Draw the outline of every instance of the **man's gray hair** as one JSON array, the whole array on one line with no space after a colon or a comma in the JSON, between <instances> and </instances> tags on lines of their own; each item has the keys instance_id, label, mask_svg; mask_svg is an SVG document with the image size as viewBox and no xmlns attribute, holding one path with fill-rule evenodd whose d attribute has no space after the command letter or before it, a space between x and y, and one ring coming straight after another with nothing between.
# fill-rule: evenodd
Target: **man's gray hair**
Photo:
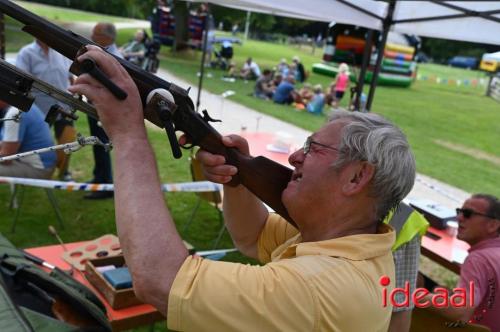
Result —
<instances>
[{"instance_id":1,"label":"man's gray hair","mask_svg":"<svg viewBox=\"0 0 500 332\"><path fill-rule=\"evenodd\" d=\"M346 123L342 130L341 141L339 148L339 157L333 166L338 169L354 161L366 161L375 166L375 170L371 189L373 196L377 198L376 215L378 220L382 221L392 209L396 208L401 201L410 191L414 184L416 173L415 160L406 137L401 130L389 121L379 115L372 113L351 112L339 110L332 114L329 121L340 120Z\"/></svg>"},{"instance_id":2,"label":"man's gray hair","mask_svg":"<svg viewBox=\"0 0 500 332\"><path fill-rule=\"evenodd\" d=\"M115 41L117 32L116 33L116 28L114 24L113 23L103 22L99 22L101 23L97 23L102 27L102 33L111 38L112 38L113 41Z\"/></svg>"}]
</instances>

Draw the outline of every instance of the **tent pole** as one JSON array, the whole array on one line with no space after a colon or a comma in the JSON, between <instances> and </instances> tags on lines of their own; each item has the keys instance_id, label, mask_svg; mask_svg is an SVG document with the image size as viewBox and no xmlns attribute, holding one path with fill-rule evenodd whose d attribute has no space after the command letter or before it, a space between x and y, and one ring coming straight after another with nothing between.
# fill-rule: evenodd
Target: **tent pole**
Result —
<instances>
[{"instance_id":1,"label":"tent pole","mask_svg":"<svg viewBox=\"0 0 500 332\"><path fill-rule=\"evenodd\" d=\"M373 41L373 30L369 29L366 36L365 44L362 63L361 69L359 75L357 87L356 97L354 105L356 111L360 111L360 104L361 96L363 92L363 87L365 82L365 78L366 72L369 62Z\"/></svg>"},{"instance_id":2,"label":"tent pole","mask_svg":"<svg viewBox=\"0 0 500 332\"><path fill-rule=\"evenodd\" d=\"M382 38L379 44L377 58L375 67L373 72L367 103L366 108L368 112L370 112L374 97L375 90L380 70L388 35L390 28L393 23L393 16L396 4L396 0L390 0L389 5L388 12L386 17L384 20L383 25Z\"/></svg>"},{"instance_id":3,"label":"tent pole","mask_svg":"<svg viewBox=\"0 0 500 332\"><path fill-rule=\"evenodd\" d=\"M244 40L247 41L249 32L250 23L251 11L247 11L246 21L245 25L245 29Z\"/></svg>"},{"instance_id":4,"label":"tent pole","mask_svg":"<svg viewBox=\"0 0 500 332\"><path fill-rule=\"evenodd\" d=\"M5 46L5 25L4 14L2 13L0 13L0 57L3 59L5 59L5 55L6 51Z\"/></svg>"},{"instance_id":5,"label":"tent pole","mask_svg":"<svg viewBox=\"0 0 500 332\"><path fill-rule=\"evenodd\" d=\"M198 113L200 105L201 93L203 82L204 75L205 61L207 50L208 34L210 26L209 24L210 16L210 12L209 7L207 2L207 8L205 20L205 27L203 35L202 52L200 68L200 75L198 85L198 89L196 105L196 110Z\"/></svg>"}]
</instances>

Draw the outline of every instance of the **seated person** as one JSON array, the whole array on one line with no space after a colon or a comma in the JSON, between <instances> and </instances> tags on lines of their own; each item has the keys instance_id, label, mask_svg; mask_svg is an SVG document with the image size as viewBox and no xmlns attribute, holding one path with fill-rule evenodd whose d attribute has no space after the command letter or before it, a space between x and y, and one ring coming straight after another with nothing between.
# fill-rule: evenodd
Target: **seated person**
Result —
<instances>
[{"instance_id":1,"label":"seated person","mask_svg":"<svg viewBox=\"0 0 500 332\"><path fill-rule=\"evenodd\" d=\"M308 83L305 83L298 93L300 97L300 101L304 104L306 104L314 97L314 93L312 87L312 85Z\"/></svg>"},{"instance_id":2,"label":"seated person","mask_svg":"<svg viewBox=\"0 0 500 332\"><path fill-rule=\"evenodd\" d=\"M305 69L303 65L300 61L300 59L298 56L294 56L292 61L295 66L296 70L295 73L295 77L298 82L304 82L306 79L306 74Z\"/></svg>"},{"instance_id":3,"label":"seated person","mask_svg":"<svg viewBox=\"0 0 500 332\"><path fill-rule=\"evenodd\" d=\"M254 92L255 97L267 100L271 99L273 95L273 90L271 84L271 78L272 74L270 70L268 69L263 70L263 74L256 82Z\"/></svg>"},{"instance_id":4,"label":"seated person","mask_svg":"<svg viewBox=\"0 0 500 332\"><path fill-rule=\"evenodd\" d=\"M134 39L130 42L119 48L120 53L122 54L125 59L137 65L141 65L147 50L146 46L146 42L149 38L145 30L138 30L135 35Z\"/></svg>"},{"instance_id":5,"label":"seated person","mask_svg":"<svg viewBox=\"0 0 500 332\"><path fill-rule=\"evenodd\" d=\"M240 72L240 78L247 80L254 79L255 79L261 76L261 72L259 66L253 61L251 57L249 57L244 64Z\"/></svg>"},{"instance_id":6,"label":"seated person","mask_svg":"<svg viewBox=\"0 0 500 332\"><path fill-rule=\"evenodd\" d=\"M288 75L286 79L282 81L276 89L273 96L273 102L280 104L289 104L293 103L298 95L295 91L295 86L294 88L295 80L292 75Z\"/></svg>"},{"instance_id":7,"label":"seated person","mask_svg":"<svg viewBox=\"0 0 500 332\"><path fill-rule=\"evenodd\" d=\"M457 238L470 244L469 254L461 268L459 281L457 287L469 290L469 282L473 282L474 292L474 301L473 306L468 306L471 294L467 291L466 307L450 306L443 308L438 308L431 306L431 310L436 311L451 321L464 321L487 326L494 332L500 331L500 242L500 202L497 197L485 194L475 194L465 201L461 209L457 209L457 219L459 223ZM432 300L432 293L425 299Z\"/></svg>"},{"instance_id":8,"label":"seated person","mask_svg":"<svg viewBox=\"0 0 500 332\"><path fill-rule=\"evenodd\" d=\"M322 86L318 83L314 88L314 95L312 99L306 104L306 108L308 112L316 114L322 114L324 105L325 103L325 97L322 90Z\"/></svg>"},{"instance_id":9,"label":"seated person","mask_svg":"<svg viewBox=\"0 0 500 332\"><path fill-rule=\"evenodd\" d=\"M278 73L284 76L285 77L288 75L289 67L287 63L285 58L282 58L276 69L277 73Z\"/></svg>"},{"instance_id":10,"label":"seated person","mask_svg":"<svg viewBox=\"0 0 500 332\"><path fill-rule=\"evenodd\" d=\"M3 127L0 131L0 156L6 156L48 147L54 145L48 124L44 120L44 115L34 104L29 112L22 112L18 122L10 120L4 122ZM0 176L29 178L48 179L52 176L56 163L56 154L53 150L39 155L33 155L17 160L0 162ZM0 100L0 109L6 110L4 119L13 119L19 112L15 107L11 107L6 103Z\"/></svg>"},{"instance_id":11,"label":"seated person","mask_svg":"<svg viewBox=\"0 0 500 332\"><path fill-rule=\"evenodd\" d=\"M272 87L273 91L273 93L283 80L283 77L287 77L279 73L275 73L271 82Z\"/></svg>"}]
</instances>

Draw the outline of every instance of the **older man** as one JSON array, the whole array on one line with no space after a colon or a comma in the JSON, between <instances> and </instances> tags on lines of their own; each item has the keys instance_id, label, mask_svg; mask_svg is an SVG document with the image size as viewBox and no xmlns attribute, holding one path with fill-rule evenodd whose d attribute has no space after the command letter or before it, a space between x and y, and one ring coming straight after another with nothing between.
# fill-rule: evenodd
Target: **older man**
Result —
<instances>
[{"instance_id":1,"label":"older man","mask_svg":"<svg viewBox=\"0 0 500 332\"><path fill-rule=\"evenodd\" d=\"M464 202L462 208L457 209L457 217L459 226L457 238L466 242L471 245L468 255L461 269L460 277L457 287L468 289L471 281L474 289L474 301L473 306L438 308L434 309L449 319L465 321L488 326L494 332L500 332L500 210L500 202L497 197L486 194L474 194Z\"/></svg>"},{"instance_id":2,"label":"older man","mask_svg":"<svg viewBox=\"0 0 500 332\"><path fill-rule=\"evenodd\" d=\"M295 169L281 199L301 232L290 237L291 226L276 214L269 215L263 204L244 187L226 188L230 202L224 212L228 228L237 246L243 253L267 263L264 267L213 261L188 255L165 204L153 153L147 137L139 94L133 82L123 68L111 57L92 46L90 51L79 58L92 57L114 82L128 93L126 101L120 101L88 75L80 76L71 90L85 95L92 100L114 145L116 179L115 183L116 221L121 244L133 278L135 291L139 298L154 305L167 316L169 329L192 331L387 331L392 308L382 306L382 291L378 279L384 275L394 278L394 267L391 251L395 236L393 229L380 222L411 189L415 176L415 162L406 139L399 129L378 115L337 112L337 117L307 139L303 148L289 158ZM225 165L223 157L201 151L198 156L210 167L209 178L226 184L237 171L236 167ZM223 139L225 145L237 148L248 155L248 144L239 136L230 136ZM257 217L249 217L248 210L257 211Z\"/></svg>"}]
</instances>

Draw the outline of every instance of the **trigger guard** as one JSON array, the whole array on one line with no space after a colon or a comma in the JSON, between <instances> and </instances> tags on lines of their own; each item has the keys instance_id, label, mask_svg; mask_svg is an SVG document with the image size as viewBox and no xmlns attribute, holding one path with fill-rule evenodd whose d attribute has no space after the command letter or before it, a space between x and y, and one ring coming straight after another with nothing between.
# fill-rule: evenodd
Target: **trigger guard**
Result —
<instances>
[{"instance_id":1,"label":"trigger guard","mask_svg":"<svg viewBox=\"0 0 500 332\"><path fill-rule=\"evenodd\" d=\"M193 143L189 143L189 144L182 145L178 145L182 148L186 150L192 149L195 145Z\"/></svg>"}]
</instances>

